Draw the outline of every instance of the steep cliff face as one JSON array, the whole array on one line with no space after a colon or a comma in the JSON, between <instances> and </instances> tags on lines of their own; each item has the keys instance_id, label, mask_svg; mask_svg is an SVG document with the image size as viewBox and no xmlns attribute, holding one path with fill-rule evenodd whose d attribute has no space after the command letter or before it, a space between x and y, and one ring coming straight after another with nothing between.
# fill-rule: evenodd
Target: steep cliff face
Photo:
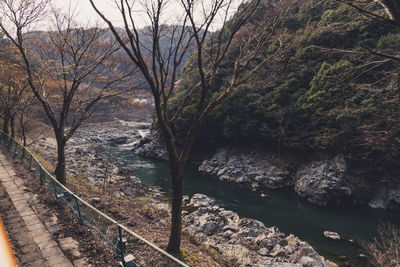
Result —
<instances>
[{"instance_id":1,"label":"steep cliff face","mask_svg":"<svg viewBox=\"0 0 400 267\"><path fill-rule=\"evenodd\" d=\"M365 182L361 179L350 175L347 171L347 165L343 155L339 154L333 158L327 160L313 161L301 167L295 174L294 190L302 197L313 203L325 206L329 204L341 204L347 201L351 201L356 202L361 201L357 196L361 190L365 189Z\"/></svg>"},{"instance_id":2,"label":"steep cliff face","mask_svg":"<svg viewBox=\"0 0 400 267\"><path fill-rule=\"evenodd\" d=\"M239 183L261 192L284 187L293 187L296 193L311 203L322 206L333 205L338 205L346 203L365 203L369 201L375 201L377 203L376 208L400 210L396 208L396 193L388 194L377 194L372 190L367 189L373 185L368 185L368 181L359 177L355 176L348 172L347 164L343 155L339 154L333 157L329 157L325 156L324 159L304 159L304 163L293 166L289 162L282 159L278 155L270 153L246 153L236 149L225 149L221 148L209 159L204 160L198 168L199 171L215 176L219 179ZM392 196L389 201L388 195Z\"/></svg>"},{"instance_id":3,"label":"steep cliff face","mask_svg":"<svg viewBox=\"0 0 400 267\"><path fill-rule=\"evenodd\" d=\"M285 187L291 185L292 182L289 176L289 172L285 169L277 167L269 161L267 156L255 152L250 154L243 153L230 149L222 149L221 147L211 159L207 159L203 161L198 170L202 172L217 176L220 179L248 185L255 189L271 188L273 189Z\"/></svg>"}]
</instances>

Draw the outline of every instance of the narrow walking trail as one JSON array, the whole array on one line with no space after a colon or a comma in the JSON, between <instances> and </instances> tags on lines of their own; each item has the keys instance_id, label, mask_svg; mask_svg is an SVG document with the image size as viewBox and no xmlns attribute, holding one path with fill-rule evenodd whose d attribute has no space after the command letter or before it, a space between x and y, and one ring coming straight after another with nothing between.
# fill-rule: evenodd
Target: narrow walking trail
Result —
<instances>
[{"instance_id":1,"label":"narrow walking trail","mask_svg":"<svg viewBox=\"0 0 400 267\"><path fill-rule=\"evenodd\" d=\"M63 253L59 246L30 205L31 201L34 201L32 194L27 191L21 178L16 176L16 172L11 162L8 161L4 154L0 150L0 214L6 229L8 236L11 241L16 258L21 266L31 266L40 267L47 266L70 267L74 266Z\"/></svg>"}]
</instances>

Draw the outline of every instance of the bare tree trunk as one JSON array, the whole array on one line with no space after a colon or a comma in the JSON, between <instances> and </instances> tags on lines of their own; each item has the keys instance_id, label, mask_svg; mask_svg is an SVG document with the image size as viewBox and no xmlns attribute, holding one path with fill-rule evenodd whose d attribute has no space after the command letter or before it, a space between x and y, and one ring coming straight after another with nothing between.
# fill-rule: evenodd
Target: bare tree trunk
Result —
<instances>
[{"instance_id":1,"label":"bare tree trunk","mask_svg":"<svg viewBox=\"0 0 400 267\"><path fill-rule=\"evenodd\" d=\"M26 147L26 140L25 125L23 121L23 115L21 115L20 118L21 132L23 144L24 147Z\"/></svg>"},{"instance_id":2,"label":"bare tree trunk","mask_svg":"<svg viewBox=\"0 0 400 267\"><path fill-rule=\"evenodd\" d=\"M181 235L182 223L182 204L184 183L183 182L183 170L178 166L171 166L172 185L173 187L172 208L171 225L170 232L170 236L167 248L167 252L174 254L179 254L180 252Z\"/></svg>"},{"instance_id":3,"label":"bare tree trunk","mask_svg":"<svg viewBox=\"0 0 400 267\"><path fill-rule=\"evenodd\" d=\"M150 34L152 48L147 49L151 54L147 57L141 52L142 48L141 35L136 27L136 21L131 5L136 1L115 1L124 20L125 32L129 42L125 41L123 35L118 32L112 22L95 5L93 0L89 0L92 6L100 17L106 22L114 36L133 64L139 69L151 91L154 100L158 121L166 143L169 159L173 190L171 226L167 251L173 254L180 254L182 202L184 185L183 178L183 170L193 145L196 134L200 125L209 112L222 102L239 85L247 81L256 70L270 59L270 56L262 60L267 42L277 24L271 22L264 32L258 37L239 45L240 52L235 62L231 80L228 87L219 96L208 99L210 91L221 68L221 64L227 56L234 41L236 34L257 9L261 0L249 1L231 23L227 23L232 0L220 0L210 1L210 11L204 11L203 1L180 1L184 10L180 21L172 29L172 34L169 38L170 46L165 52L160 49L166 35L165 27L160 24L163 11L169 1L165 0L153 1L155 5L146 3L151 1L139 1L145 13L151 21ZM184 57L191 47L196 48L197 60L195 64L201 80L191 89L187 93L175 114L169 114L169 104L175 92L179 71ZM200 99L194 99L196 107L187 135L183 143L182 149L178 154L176 144L176 138L173 133L174 121L179 117L193 95L199 93ZM205 49L214 19L219 16L224 18L223 28L215 36L213 45L216 49ZM197 19L193 11L197 7L203 7L202 24L196 24ZM260 62L249 71L245 69L252 64L255 59L260 59Z\"/></svg>"},{"instance_id":4,"label":"bare tree trunk","mask_svg":"<svg viewBox=\"0 0 400 267\"><path fill-rule=\"evenodd\" d=\"M57 150L57 165L55 170L55 174L57 179L60 183L65 184L66 182L66 175L65 156L65 144L63 134L57 133L56 132Z\"/></svg>"},{"instance_id":5,"label":"bare tree trunk","mask_svg":"<svg viewBox=\"0 0 400 267\"><path fill-rule=\"evenodd\" d=\"M15 116L10 116L10 118L9 123L10 121L11 136L13 138L15 138Z\"/></svg>"},{"instance_id":6,"label":"bare tree trunk","mask_svg":"<svg viewBox=\"0 0 400 267\"><path fill-rule=\"evenodd\" d=\"M9 128L9 118L8 114L5 114L4 119L2 131L7 134L8 134Z\"/></svg>"}]
</instances>

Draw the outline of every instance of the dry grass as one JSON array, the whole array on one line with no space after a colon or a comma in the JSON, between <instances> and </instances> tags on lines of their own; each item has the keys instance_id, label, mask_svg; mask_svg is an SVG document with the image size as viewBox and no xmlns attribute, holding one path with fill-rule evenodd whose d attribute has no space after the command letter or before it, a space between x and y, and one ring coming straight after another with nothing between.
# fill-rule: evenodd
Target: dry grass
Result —
<instances>
[{"instance_id":1,"label":"dry grass","mask_svg":"<svg viewBox=\"0 0 400 267\"><path fill-rule=\"evenodd\" d=\"M380 225L378 228L378 236L374 238L371 242L364 242L363 245L364 249L367 251L367 255L369 260L374 266L381 267L400 267L400 230L390 224L385 225Z\"/></svg>"},{"instance_id":2,"label":"dry grass","mask_svg":"<svg viewBox=\"0 0 400 267\"><path fill-rule=\"evenodd\" d=\"M101 190L95 190L90 186L88 186L81 182L77 184L70 180L69 188L78 193L87 201L98 209L117 220L131 230L163 249L165 249L168 242L170 219L169 211L157 209L153 204L153 200L145 197L138 198L129 200L115 197L109 194L103 194ZM229 263L225 262L223 258L215 258L215 252L209 253L200 242L194 241L194 238L189 234L184 232L182 235L182 255L179 257L191 266L229 266ZM134 251L135 256L145 262L147 266L172 266L174 265L159 253L129 235L125 235L128 239L128 246ZM93 201L93 198L101 198L101 202Z\"/></svg>"}]
</instances>

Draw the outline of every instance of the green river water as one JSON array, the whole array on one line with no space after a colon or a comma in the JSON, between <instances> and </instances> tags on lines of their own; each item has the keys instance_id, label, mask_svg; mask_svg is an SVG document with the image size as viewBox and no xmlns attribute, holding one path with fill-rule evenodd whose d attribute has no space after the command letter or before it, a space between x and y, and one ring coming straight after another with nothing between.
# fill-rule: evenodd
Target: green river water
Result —
<instances>
[{"instance_id":1,"label":"green river water","mask_svg":"<svg viewBox=\"0 0 400 267\"><path fill-rule=\"evenodd\" d=\"M223 181L211 176L202 174L196 170L194 166L189 165L185 170L185 179L184 183L185 193L190 196L196 193L204 194L215 199L218 205L236 212L243 217L253 218L263 222L267 226L277 226L282 233L293 234L306 241L316 249L318 253L342 266L367 266L365 258L359 256L364 251L356 244L361 240L368 240L376 235L377 226L381 223L391 223L400 227L400 214L392 212L373 209L363 206L329 207L320 207L309 203L303 200L291 189L271 190L264 199L259 194L237 184ZM169 170L167 162L143 158L133 154L130 150L115 146L107 146L102 149L110 158L134 169L133 175L141 179L143 183L160 187L167 192L170 192ZM334 231L345 237L346 240L337 241L328 239L323 236L323 231ZM355 242L345 241L354 240Z\"/></svg>"}]
</instances>

